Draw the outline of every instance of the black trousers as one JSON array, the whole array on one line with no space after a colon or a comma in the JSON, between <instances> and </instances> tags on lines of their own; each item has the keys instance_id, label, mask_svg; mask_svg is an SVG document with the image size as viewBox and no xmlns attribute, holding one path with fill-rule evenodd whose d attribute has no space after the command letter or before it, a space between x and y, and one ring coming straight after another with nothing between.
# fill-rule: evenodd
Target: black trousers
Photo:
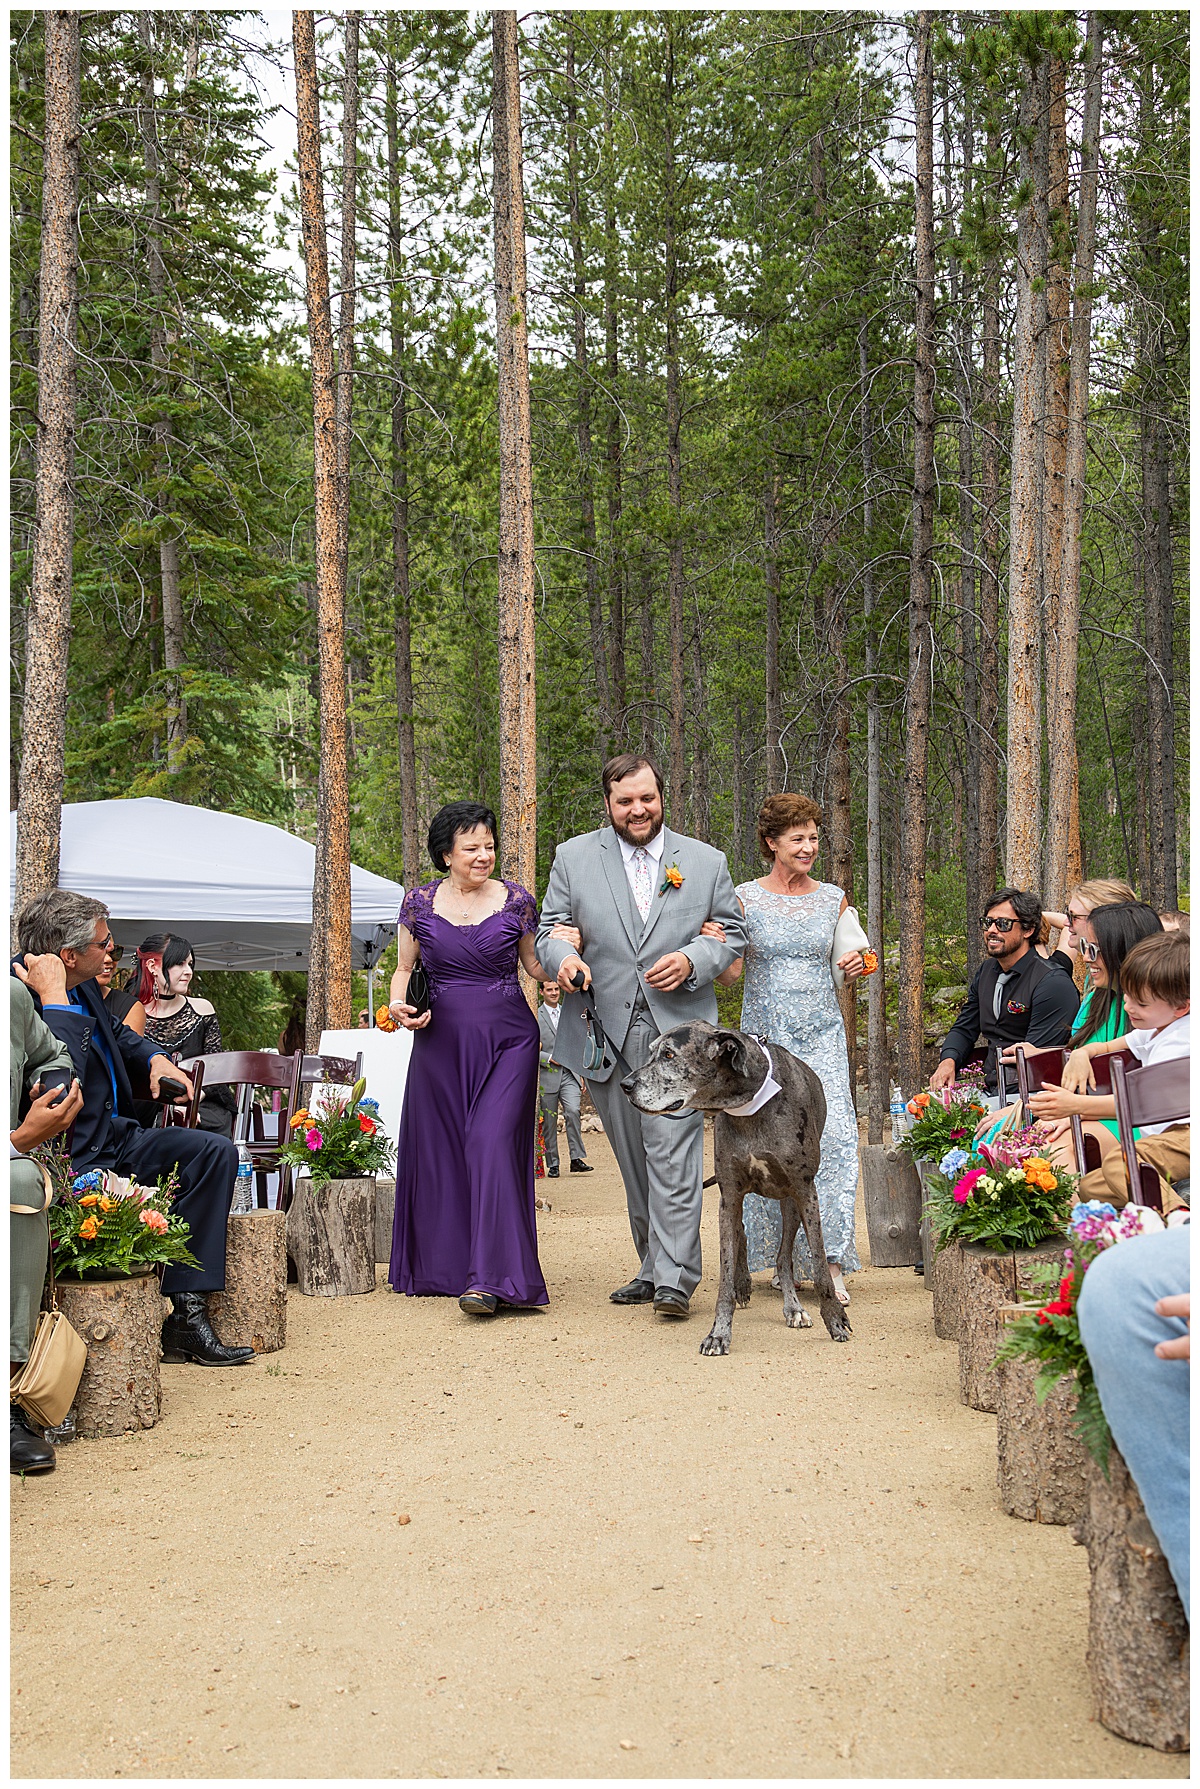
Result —
<instances>
[{"instance_id":1,"label":"black trousers","mask_svg":"<svg viewBox=\"0 0 1200 1789\"><path fill-rule=\"evenodd\" d=\"M190 1226L190 1250L200 1264L197 1268L169 1266L163 1275L163 1293L221 1290L225 1283L226 1227L234 1191L238 1162L237 1147L224 1137L185 1128L143 1129L133 1120L117 1117L112 1122L112 1138L116 1153L111 1165L119 1175L153 1186L177 1165L180 1184L173 1209Z\"/></svg>"}]
</instances>

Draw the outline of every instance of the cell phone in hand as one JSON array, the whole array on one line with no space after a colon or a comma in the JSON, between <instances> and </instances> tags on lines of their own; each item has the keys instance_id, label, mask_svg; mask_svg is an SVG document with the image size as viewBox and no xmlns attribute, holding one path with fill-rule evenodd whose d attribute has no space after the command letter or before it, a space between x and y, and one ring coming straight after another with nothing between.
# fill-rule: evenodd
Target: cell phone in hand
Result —
<instances>
[{"instance_id":1,"label":"cell phone in hand","mask_svg":"<svg viewBox=\"0 0 1200 1789\"><path fill-rule=\"evenodd\" d=\"M187 1097L187 1089L183 1081L164 1075L160 1080L158 1093L154 1096L156 1103L165 1105L183 1099Z\"/></svg>"},{"instance_id":2,"label":"cell phone in hand","mask_svg":"<svg viewBox=\"0 0 1200 1789\"><path fill-rule=\"evenodd\" d=\"M72 1068L51 1070L41 1077L41 1097L52 1091L57 1091L57 1097L51 1104L58 1105L69 1093L75 1077Z\"/></svg>"}]
</instances>

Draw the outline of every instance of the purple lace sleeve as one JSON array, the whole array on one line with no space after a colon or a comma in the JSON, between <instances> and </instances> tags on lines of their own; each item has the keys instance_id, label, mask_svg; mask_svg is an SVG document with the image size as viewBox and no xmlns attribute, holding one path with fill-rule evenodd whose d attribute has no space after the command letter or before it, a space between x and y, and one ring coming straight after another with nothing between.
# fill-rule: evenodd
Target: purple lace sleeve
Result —
<instances>
[{"instance_id":1,"label":"purple lace sleeve","mask_svg":"<svg viewBox=\"0 0 1200 1789\"><path fill-rule=\"evenodd\" d=\"M432 905L432 890L427 886L418 886L409 890L404 899L398 917L398 923L413 931L415 920L427 915Z\"/></svg>"},{"instance_id":2,"label":"purple lace sleeve","mask_svg":"<svg viewBox=\"0 0 1200 1789\"><path fill-rule=\"evenodd\" d=\"M510 891L513 910L516 916L521 936L536 934L540 921L539 911L532 895L521 885L513 883L505 883Z\"/></svg>"}]
</instances>

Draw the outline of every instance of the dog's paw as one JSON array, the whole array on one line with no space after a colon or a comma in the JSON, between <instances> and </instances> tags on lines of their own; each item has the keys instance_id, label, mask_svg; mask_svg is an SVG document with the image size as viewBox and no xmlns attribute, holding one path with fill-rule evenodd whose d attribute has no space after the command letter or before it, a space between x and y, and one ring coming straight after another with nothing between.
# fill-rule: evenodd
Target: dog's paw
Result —
<instances>
[{"instance_id":1,"label":"dog's paw","mask_svg":"<svg viewBox=\"0 0 1200 1789\"><path fill-rule=\"evenodd\" d=\"M752 1288L749 1282L743 1287L738 1287L735 1291L735 1299L738 1306L744 1308L750 1305L752 1294Z\"/></svg>"},{"instance_id":2,"label":"dog's paw","mask_svg":"<svg viewBox=\"0 0 1200 1789\"><path fill-rule=\"evenodd\" d=\"M701 1342L699 1350L702 1355L713 1356L726 1356L730 1353L731 1338L712 1332Z\"/></svg>"},{"instance_id":3,"label":"dog's paw","mask_svg":"<svg viewBox=\"0 0 1200 1789\"><path fill-rule=\"evenodd\" d=\"M802 1307L798 1307L791 1314L785 1314L785 1323L787 1327L795 1329L806 1329L812 1327L812 1319L808 1312Z\"/></svg>"},{"instance_id":4,"label":"dog's paw","mask_svg":"<svg viewBox=\"0 0 1200 1789\"><path fill-rule=\"evenodd\" d=\"M850 1323L844 1318L836 1318L827 1324L832 1341L838 1342L846 1342L850 1339L852 1331Z\"/></svg>"}]
</instances>

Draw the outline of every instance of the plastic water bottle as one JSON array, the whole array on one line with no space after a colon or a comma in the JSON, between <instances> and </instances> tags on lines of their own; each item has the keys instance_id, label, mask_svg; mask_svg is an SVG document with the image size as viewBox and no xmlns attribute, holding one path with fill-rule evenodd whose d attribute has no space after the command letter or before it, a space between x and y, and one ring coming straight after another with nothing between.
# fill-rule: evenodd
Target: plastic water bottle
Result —
<instances>
[{"instance_id":1,"label":"plastic water bottle","mask_svg":"<svg viewBox=\"0 0 1200 1789\"><path fill-rule=\"evenodd\" d=\"M76 1426L75 1409L73 1406L66 1414L61 1423L52 1427L48 1427L43 1430L44 1438L54 1445L60 1445L72 1441L76 1438Z\"/></svg>"},{"instance_id":2,"label":"plastic water bottle","mask_svg":"<svg viewBox=\"0 0 1200 1789\"><path fill-rule=\"evenodd\" d=\"M238 1154L238 1166L231 1212L235 1214L245 1214L254 1211L253 1184L252 1175L253 1171L252 1160L249 1150L244 1142L239 1142L237 1146Z\"/></svg>"},{"instance_id":3,"label":"plastic water bottle","mask_svg":"<svg viewBox=\"0 0 1200 1789\"><path fill-rule=\"evenodd\" d=\"M892 1085L890 1110L892 1142L898 1143L907 1130L907 1114L905 1101L898 1085Z\"/></svg>"}]
</instances>

